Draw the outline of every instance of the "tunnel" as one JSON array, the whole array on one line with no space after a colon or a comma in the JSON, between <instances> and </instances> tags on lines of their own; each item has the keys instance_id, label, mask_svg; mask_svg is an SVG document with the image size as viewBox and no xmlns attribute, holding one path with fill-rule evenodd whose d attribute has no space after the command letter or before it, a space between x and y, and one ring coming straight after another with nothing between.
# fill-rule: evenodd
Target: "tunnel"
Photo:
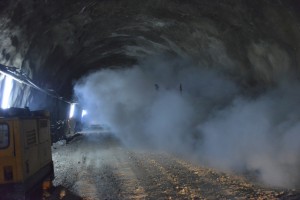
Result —
<instances>
[{"instance_id":1,"label":"tunnel","mask_svg":"<svg viewBox=\"0 0 300 200\"><path fill-rule=\"evenodd\" d=\"M29 199L232 199L300 199L300 193L300 14L300 2L296 0L253 0L249 1L235 0L115 0L0 0L0 101L3 112L10 109L24 112L45 110L49 113L52 155L54 170L53 188L41 197L34 196ZM7 130L0 127L0 135ZM0 156L3 148L0 143Z\"/></svg>"}]
</instances>

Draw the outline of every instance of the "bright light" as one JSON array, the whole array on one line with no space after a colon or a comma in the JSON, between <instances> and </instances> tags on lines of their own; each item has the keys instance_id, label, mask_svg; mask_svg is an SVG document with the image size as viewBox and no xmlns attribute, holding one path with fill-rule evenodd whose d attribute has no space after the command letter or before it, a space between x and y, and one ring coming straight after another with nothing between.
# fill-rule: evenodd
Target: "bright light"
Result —
<instances>
[{"instance_id":1,"label":"bright light","mask_svg":"<svg viewBox=\"0 0 300 200\"><path fill-rule=\"evenodd\" d=\"M86 110L82 110L82 116L81 114L82 119L86 114L87 116L87 111Z\"/></svg>"},{"instance_id":2,"label":"bright light","mask_svg":"<svg viewBox=\"0 0 300 200\"><path fill-rule=\"evenodd\" d=\"M13 86L13 78L11 76L7 76L6 74L5 78L4 89L3 93L3 97L1 107L2 109L6 109L10 107L10 97Z\"/></svg>"},{"instance_id":3,"label":"bright light","mask_svg":"<svg viewBox=\"0 0 300 200\"><path fill-rule=\"evenodd\" d=\"M75 103L72 103L70 107L69 119L70 117L71 119L74 115L75 109Z\"/></svg>"},{"instance_id":4,"label":"bright light","mask_svg":"<svg viewBox=\"0 0 300 200\"><path fill-rule=\"evenodd\" d=\"M0 74L4 75L4 77L9 77L14 80L20 83L25 83L23 81L8 74L2 71L0 71Z\"/></svg>"}]
</instances>

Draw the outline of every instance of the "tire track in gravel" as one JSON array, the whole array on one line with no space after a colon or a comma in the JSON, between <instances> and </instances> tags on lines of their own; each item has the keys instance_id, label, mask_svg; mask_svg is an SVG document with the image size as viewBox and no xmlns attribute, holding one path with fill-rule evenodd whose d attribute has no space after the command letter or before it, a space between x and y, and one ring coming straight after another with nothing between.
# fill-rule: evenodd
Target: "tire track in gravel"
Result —
<instances>
[{"instance_id":1,"label":"tire track in gravel","mask_svg":"<svg viewBox=\"0 0 300 200\"><path fill-rule=\"evenodd\" d=\"M147 195L144 199L178 199L178 197L176 191L176 186L170 179L170 177L168 177L164 174L162 170L161 170L147 159L147 155L145 154L141 154L132 152L128 152L128 155L131 162L130 163L131 167L133 170L141 187L143 187Z\"/></svg>"},{"instance_id":2,"label":"tire track in gravel","mask_svg":"<svg viewBox=\"0 0 300 200\"><path fill-rule=\"evenodd\" d=\"M169 159L190 171L199 177L202 181L202 183L205 182L214 182L214 185L218 185L222 194L220 197L228 199L244 199L257 198L257 196L255 196L254 186L241 177L239 177L220 172L215 171L208 168L204 168L197 166L192 165L192 164L169 155ZM202 184L200 183L200 187L202 188Z\"/></svg>"},{"instance_id":3,"label":"tire track in gravel","mask_svg":"<svg viewBox=\"0 0 300 200\"><path fill-rule=\"evenodd\" d=\"M173 155L165 153L151 153L146 151L136 150L131 150L124 148L111 138L99 137L95 136L87 138L80 137L75 141L69 144L54 150L53 157L55 164L55 173L56 177L54 181L55 185L61 185L71 192L81 197L85 200L90 200L105 199L109 200L128 199L299 199L299 194L294 191L287 190L267 189L250 182L237 175L231 175L208 168L192 164L185 160Z\"/></svg>"},{"instance_id":4,"label":"tire track in gravel","mask_svg":"<svg viewBox=\"0 0 300 200\"><path fill-rule=\"evenodd\" d=\"M130 161L128 159L127 154L124 153L125 149L119 148L112 148L108 150L94 150L93 152L87 151L83 153L81 165L79 167L81 170L77 178L77 182L72 190L76 191L76 193L85 198L90 200L103 199L111 200L126 199L143 199L145 195L144 189L139 185L134 173L129 165ZM88 149L94 148L90 146Z\"/></svg>"},{"instance_id":5,"label":"tire track in gravel","mask_svg":"<svg viewBox=\"0 0 300 200\"><path fill-rule=\"evenodd\" d=\"M72 159L76 150L75 144L73 144L69 146L61 146L59 150L53 150L53 154L54 168L55 178L53 182L55 187L61 185L67 188L72 188L77 180L77 177L80 171L78 167L74 162L74 159ZM77 141L80 142L82 141Z\"/></svg>"},{"instance_id":6,"label":"tire track in gravel","mask_svg":"<svg viewBox=\"0 0 300 200\"><path fill-rule=\"evenodd\" d=\"M207 168L196 166L188 162L168 154L150 154L153 159L157 158L159 163L167 163L164 161L167 161L169 167L174 166L175 171L184 172L185 167L186 172L182 174L184 177L185 173L188 178L191 173L197 176L196 181L202 192L203 196L206 199L250 199L254 200L259 199L286 199L290 200L299 199L299 193L289 190L269 188L259 186L254 184L249 181L244 177L231 174L228 174ZM188 183L188 181L184 180L182 181Z\"/></svg>"},{"instance_id":7,"label":"tire track in gravel","mask_svg":"<svg viewBox=\"0 0 300 200\"><path fill-rule=\"evenodd\" d=\"M91 172L96 183L95 184L97 188L98 194L98 199L104 199L111 200L124 199L124 197L121 192L122 188L122 182L116 174L117 169L113 166L108 164L107 165L103 165L99 168L94 168Z\"/></svg>"},{"instance_id":8,"label":"tire track in gravel","mask_svg":"<svg viewBox=\"0 0 300 200\"><path fill-rule=\"evenodd\" d=\"M80 196L86 199L97 199L99 195L97 190L93 176L92 177L93 171L90 166L93 166L91 165L86 165L86 156L84 153L82 156L82 163L81 161L79 166L78 164L78 168L80 168L80 172L78 174L76 178L76 182L72 188L73 191L76 191L77 194L80 194ZM94 164L92 161L91 164Z\"/></svg>"},{"instance_id":9,"label":"tire track in gravel","mask_svg":"<svg viewBox=\"0 0 300 200\"><path fill-rule=\"evenodd\" d=\"M210 179L209 174L214 174L219 177L215 180L219 184L223 186L223 191L231 194L231 196L234 196L234 199L254 199L252 200L261 199L268 199L293 200L300 199L300 195L299 191L291 190L281 188L269 188L261 186L250 181L245 177L231 174L227 174L223 172L217 172L216 170L212 170L207 168L203 168L199 167L175 157L171 157L171 159L197 174L199 176L206 179L206 180Z\"/></svg>"},{"instance_id":10,"label":"tire track in gravel","mask_svg":"<svg viewBox=\"0 0 300 200\"><path fill-rule=\"evenodd\" d=\"M153 166L155 166L166 176L168 180L173 182L174 185L176 185L176 189L177 197L184 198L192 199L196 199L200 198L199 195L199 188L198 190L194 189L192 189L186 185L184 183L184 186L179 178L178 180L178 172L176 171L172 171L172 172L167 169L154 159L150 159L149 161L151 162Z\"/></svg>"},{"instance_id":11,"label":"tire track in gravel","mask_svg":"<svg viewBox=\"0 0 300 200\"><path fill-rule=\"evenodd\" d=\"M122 152L125 150L117 149L111 149L110 153L109 153L104 157L105 161L102 163L91 163L89 171L91 176L90 178L94 180L94 184L96 185L97 189L97 199L117 200L118 199L136 199L142 196L141 195L140 192L144 192L142 188L136 188L137 184L134 174L128 166Z\"/></svg>"},{"instance_id":12,"label":"tire track in gravel","mask_svg":"<svg viewBox=\"0 0 300 200\"><path fill-rule=\"evenodd\" d=\"M179 195L182 195L182 198L195 199L205 198L206 199L224 199L222 198L231 199L235 199L234 196L224 193L223 193L222 189L219 184L213 181L218 175L214 174L208 179L203 179L203 177L199 176L192 171L184 167L174 160L173 160L171 156L166 154L149 154L149 158L153 160L158 163L161 167L165 169L166 173L170 174L178 184Z\"/></svg>"},{"instance_id":13,"label":"tire track in gravel","mask_svg":"<svg viewBox=\"0 0 300 200\"><path fill-rule=\"evenodd\" d=\"M114 157L116 161L118 168L116 172L116 174L121 181L122 183L122 190L120 191L123 198L124 199L143 199L147 196L143 187L139 185L139 183L135 174L132 168L131 167L131 162L129 158L127 152L128 152L126 149L118 148L114 150Z\"/></svg>"}]
</instances>

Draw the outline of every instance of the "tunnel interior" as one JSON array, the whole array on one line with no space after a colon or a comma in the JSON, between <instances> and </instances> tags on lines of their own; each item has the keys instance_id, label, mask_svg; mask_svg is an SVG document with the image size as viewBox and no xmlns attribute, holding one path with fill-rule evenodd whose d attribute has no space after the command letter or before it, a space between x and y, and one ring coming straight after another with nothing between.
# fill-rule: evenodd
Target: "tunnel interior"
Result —
<instances>
[{"instance_id":1,"label":"tunnel interior","mask_svg":"<svg viewBox=\"0 0 300 200\"><path fill-rule=\"evenodd\" d=\"M250 171L259 173L259 179L265 184L278 187L291 188L299 188L300 144L300 81L300 3L295 0L276 1L260 0L243 1L239 0L201 0L144 0L90 0L86 1L74 0L20 0L16 1L2 0L0 4L0 64L4 66L0 72L0 100L2 108L13 107L27 107L32 110L46 109L50 111L53 124L68 119L71 105L75 105L75 115L85 126L100 125L107 126L114 136L126 146L137 148L157 149L183 155L194 161L200 162L221 170ZM5 70L12 70L24 75L21 81L9 78ZM25 79L33 82L40 90L24 83Z\"/></svg>"}]
</instances>

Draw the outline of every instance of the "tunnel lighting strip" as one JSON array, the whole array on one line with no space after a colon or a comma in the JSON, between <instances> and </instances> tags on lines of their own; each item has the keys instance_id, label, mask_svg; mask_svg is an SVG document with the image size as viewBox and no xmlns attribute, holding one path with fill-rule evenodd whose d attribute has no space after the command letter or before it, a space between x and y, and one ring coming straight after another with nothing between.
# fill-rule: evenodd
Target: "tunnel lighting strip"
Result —
<instances>
[{"instance_id":1,"label":"tunnel lighting strip","mask_svg":"<svg viewBox=\"0 0 300 200\"><path fill-rule=\"evenodd\" d=\"M7 76L6 74L4 82L4 89L2 102L1 107L2 109L6 109L10 107L10 103L9 101L11 93L13 86L13 78L11 76Z\"/></svg>"},{"instance_id":2,"label":"tunnel lighting strip","mask_svg":"<svg viewBox=\"0 0 300 200\"><path fill-rule=\"evenodd\" d=\"M82 117L83 118L86 114L87 116L87 111L86 110L82 110L81 118Z\"/></svg>"},{"instance_id":3,"label":"tunnel lighting strip","mask_svg":"<svg viewBox=\"0 0 300 200\"><path fill-rule=\"evenodd\" d=\"M66 100L61 97L50 92L50 90L47 90L43 89L35 84L27 75L20 72L18 68L14 67L10 67L0 64L0 73L1 73L6 76L8 76L17 81L20 83L24 84L38 90L43 93L44 93L50 96L58 99L66 103L71 104L73 103L71 102Z\"/></svg>"},{"instance_id":4,"label":"tunnel lighting strip","mask_svg":"<svg viewBox=\"0 0 300 200\"><path fill-rule=\"evenodd\" d=\"M74 115L75 109L75 103L72 103L70 107L69 119L70 117L71 119Z\"/></svg>"}]
</instances>

